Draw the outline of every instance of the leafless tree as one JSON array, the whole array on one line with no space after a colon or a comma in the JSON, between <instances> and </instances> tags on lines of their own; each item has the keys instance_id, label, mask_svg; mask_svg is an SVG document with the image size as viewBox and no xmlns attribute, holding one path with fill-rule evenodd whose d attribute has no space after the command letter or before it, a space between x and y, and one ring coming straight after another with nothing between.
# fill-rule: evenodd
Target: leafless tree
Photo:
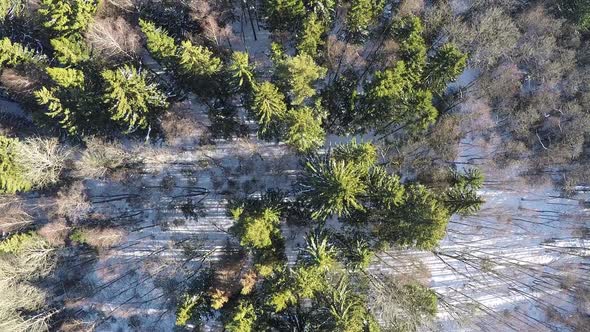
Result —
<instances>
[{"instance_id":1,"label":"leafless tree","mask_svg":"<svg viewBox=\"0 0 590 332\"><path fill-rule=\"evenodd\" d=\"M44 238L47 242L53 246L60 246L64 245L68 234L70 230L66 223L64 219L59 219L45 225L38 230L38 234Z\"/></svg>"},{"instance_id":2,"label":"leafless tree","mask_svg":"<svg viewBox=\"0 0 590 332\"><path fill-rule=\"evenodd\" d=\"M399 11L400 15L420 15L423 11L425 7L425 5L424 0L402 0L399 6Z\"/></svg>"},{"instance_id":3,"label":"leafless tree","mask_svg":"<svg viewBox=\"0 0 590 332\"><path fill-rule=\"evenodd\" d=\"M57 139L29 138L18 145L18 161L21 163L27 178L37 187L41 188L58 182L61 173L66 161L71 154L71 150L59 143Z\"/></svg>"},{"instance_id":4,"label":"leafless tree","mask_svg":"<svg viewBox=\"0 0 590 332\"><path fill-rule=\"evenodd\" d=\"M24 209L24 205L20 198L13 196L0 196L0 210L3 212L0 216L0 233L10 232L21 229L33 222L33 217Z\"/></svg>"},{"instance_id":5,"label":"leafless tree","mask_svg":"<svg viewBox=\"0 0 590 332\"><path fill-rule=\"evenodd\" d=\"M62 217L71 222L76 223L85 217L89 213L91 206L84 185L80 180L72 184L68 187L63 189L58 192L55 203L55 212L58 217Z\"/></svg>"},{"instance_id":6,"label":"leafless tree","mask_svg":"<svg viewBox=\"0 0 590 332\"><path fill-rule=\"evenodd\" d=\"M111 61L123 59L131 59L136 58L139 51L141 49L140 36L134 28L121 17L114 18L98 18L94 20L86 34L86 40L92 47L94 52L101 57Z\"/></svg>"}]
</instances>

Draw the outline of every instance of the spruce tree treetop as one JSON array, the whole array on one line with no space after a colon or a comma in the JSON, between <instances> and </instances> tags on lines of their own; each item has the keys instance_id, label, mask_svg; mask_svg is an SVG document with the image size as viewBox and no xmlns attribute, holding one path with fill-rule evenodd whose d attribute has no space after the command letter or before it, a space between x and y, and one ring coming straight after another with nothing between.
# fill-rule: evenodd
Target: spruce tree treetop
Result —
<instances>
[{"instance_id":1,"label":"spruce tree treetop","mask_svg":"<svg viewBox=\"0 0 590 332\"><path fill-rule=\"evenodd\" d=\"M360 174L367 174L370 168L373 167L377 159L377 148L370 142L358 143L356 139L354 139L350 142L345 144L338 144L331 154L333 158L338 161L342 161L356 165Z\"/></svg>"},{"instance_id":2,"label":"spruce tree treetop","mask_svg":"<svg viewBox=\"0 0 590 332\"><path fill-rule=\"evenodd\" d=\"M36 100L39 105L46 106L48 111L45 114L52 118L58 118L61 126L71 135L78 134L77 118L76 113L71 111L68 107L63 104L61 99L57 97L58 89L54 88L50 89L43 87L41 89L34 92Z\"/></svg>"},{"instance_id":3,"label":"spruce tree treetop","mask_svg":"<svg viewBox=\"0 0 590 332\"><path fill-rule=\"evenodd\" d=\"M162 28L158 27L152 22L140 19L139 23L142 31L146 36L148 50L154 57L157 61L162 61L166 64L170 64L177 55L178 49L174 39Z\"/></svg>"},{"instance_id":4,"label":"spruce tree treetop","mask_svg":"<svg viewBox=\"0 0 590 332\"><path fill-rule=\"evenodd\" d=\"M462 73L466 66L467 62L467 55L463 53L453 44L447 43L437 50L436 54L429 61L424 72L424 79L425 85L437 93L442 93L448 84L457 78Z\"/></svg>"},{"instance_id":5,"label":"spruce tree treetop","mask_svg":"<svg viewBox=\"0 0 590 332\"><path fill-rule=\"evenodd\" d=\"M289 128L287 135L287 143L296 149L299 153L304 153L312 151L322 146L325 140L325 132L322 126L322 118L316 114L312 108L308 107L303 107L295 110L290 110L287 114L287 121Z\"/></svg>"},{"instance_id":6,"label":"spruce tree treetop","mask_svg":"<svg viewBox=\"0 0 590 332\"><path fill-rule=\"evenodd\" d=\"M382 0L352 0L350 3L350 7L347 14L346 23L348 30L354 35L366 35L369 27L375 20L383 9L384 3Z\"/></svg>"},{"instance_id":7,"label":"spruce tree treetop","mask_svg":"<svg viewBox=\"0 0 590 332\"><path fill-rule=\"evenodd\" d=\"M43 26L53 31L57 34L63 36L83 32L89 25L97 8L98 1L94 0L42 0L38 12L44 17Z\"/></svg>"},{"instance_id":8,"label":"spruce tree treetop","mask_svg":"<svg viewBox=\"0 0 590 332\"><path fill-rule=\"evenodd\" d=\"M263 211L251 213L247 213L241 216L238 226L241 239L240 244L246 247L257 249L264 249L272 246L273 242L272 241L273 237L278 236L279 231L278 224L280 220L280 212L266 207Z\"/></svg>"},{"instance_id":9,"label":"spruce tree treetop","mask_svg":"<svg viewBox=\"0 0 590 332\"><path fill-rule=\"evenodd\" d=\"M241 301L235 309L232 316L228 322L225 326L225 331L230 332L255 332L254 325L257 318L256 311L253 305L246 301Z\"/></svg>"},{"instance_id":10,"label":"spruce tree treetop","mask_svg":"<svg viewBox=\"0 0 590 332\"><path fill-rule=\"evenodd\" d=\"M249 62L249 56L247 52L234 51L231 57L231 61L228 68L233 78L237 84L237 86L241 87L245 84L246 86L251 87L254 82L254 70L253 66Z\"/></svg>"},{"instance_id":11,"label":"spruce tree treetop","mask_svg":"<svg viewBox=\"0 0 590 332\"><path fill-rule=\"evenodd\" d=\"M362 178L362 174L358 172L358 166L352 162L336 161L335 159L323 157L311 157L305 164L305 175L300 182L302 189L302 197L313 210L312 217L318 220L324 220L333 215L342 216L347 215L355 210L365 210L358 198L366 194L366 185Z\"/></svg>"},{"instance_id":12,"label":"spruce tree treetop","mask_svg":"<svg viewBox=\"0 0 590 332\"><path fill-rule=\"evenodd\" d=\"M124 67L114 70L107 70L102 73L103 78L106 84L106 90L104 96L105 103L110 106L111 118L116 121L119 121L127 125L130 131L136 127L143 128L147 128L157 112L168 106L166 97L158 88L156 84L148 82L147 74L144 72L140 72L132 66L125 65Z\"/></svg>"},{"instance_id":13,"label":"spruce tree treetop","mask_svg":"<svg viewBox=\"0 0 590 332\"><path fill-rule=\"evenodd\" d=\"M404 16L406 17L397 18L394 22L392 29L394 37L398 40L400 45L399 48L401 59L405 61L408 69L409 77L412 81L415 84L419 83L426 63L426 54L427 50L425 41L422 35L424 30L420 18L413 16Z\"/></svg>"},{"instance_id":14,"label":"spruce tree treetop","mask_svg":"<svg viewBox=\"0 0 590 332\"><path fill-rule=\"evenodd\" d=\"M336 1L334 0L306 0L306 6L311 9L313 13L317 15L325 24L330 21L335 9Z\"/></svg>"},{"instance_id":15,"label":"spruce tree treetop","mask_svg":"<svg viewBox=\"0 0 590 332\"><path fill-rule=\"evenodd\" d=\"M76 65L83 62L90 60L90 51L87 46L83 41L78 38L70 37L60 37L49 40L51 44L54 49L56 58L61 64L66 65Z\"/></svg>"},{"instance_id":16,"label":"spruce tree treetop","mask_svg":"<svg viewBox=\"0 0 590 332\"><path fill-rule=\"evenodd\" d=\"M284 96L275 85L270 82L264 82L261 84L256 85L252 110L258 119L260 126L260 133L265 134L271 130L274 122L283 120L286 115L287 109Z\"/></svg>"},{"instance_id":17,"label":"spruce tree treetop","mask_svg":"<svg viewBox=\"0 0 590 332\"><path fill-rule=\"evenodd\" d=\"M213 53L204 46L194 45L188 40L182 42L181 46L179 66L187 75L199 77L206 76L211 76L217 73L221 70L221 60L218 58L213 56Z\"/></svg>"},{"instance_id":18,"label":"spruce tree treetop","mask_svg":"<svg viewBox=\"0 0 590 332\"><path fill-rule=\"evenodd\" d=\"M399 208L393 210L383 217L382 223L378 229L378 236L384 240L389 241L402 246L414 246L419 248L428 250L436 247L445 235L450 214L442 202L438 200L432 192L422 185L417 184L413 184L406 187L404 200L404 204Z\"/></svg>"},{"instance_id":19,"label":"spruce tree treetop","mask_svg":"<svg viewBox=\"0 0 590 332\"><path fill-rule=\"evenodd\" d=\"M5 66L9 66L12 67L24 63L38 62L44 60L44 57L36 54L35 52L25 47L18 43L14 43L7 37L3 37L5 38L0 39L0 69Z\"/></svg>"},{"instance_id":20,"label":"spruce tree treetop","mask_svg":"<svg viewBox=\"0 0 590 332\"><path fill-rule=\"evenodd\" d=\"M305 53L292 57L288 57L278 65L278 74L280 80L288 85L292 96L292 105L302 105L308 98L312 97L317 93L313 86L316 81L325 77L327 70L317 64L311 56Z\"/></svg>"},{"instance_id":21,"label":"spruce tree treetop","mask_svg":"<svg viewBox=\"0 0 590 332\"><path fill-rule=\"evenodd\" d=\"M46 69L48 74L55 83L59 86L66 88L79 88L83 89L84 85L84 73L81 71L76 69L68 68L51 67Z\"/></svg>"},{"instance_id":22,"label":"spruce tree treetop","mask_svg":"<svg viewBox=\"0 0 590 332\"><path fill-rule=\"evenodd\" d=\"M301 34L299 38L299 42L297 48L300 53L304 53L309 55L312 57L317 57L318 47L324 43L322 36L326 30L324 23L320 21L316 13L312 12L306 18L303 23L303 28Z\"/></svg>"},{"instance_id":23,"label":"spruce tree treetop","mask_svg":"<svg viewBox=\"0 0 590 332\"><path fill-rule=\"evenodd\" d=\"M268 16L268 21L272 30L281 30L292 31L300 26L302 20L305 14L305 9L303 0L264 0L263 2L265 14Z\"/></svg>"}]
</instances>

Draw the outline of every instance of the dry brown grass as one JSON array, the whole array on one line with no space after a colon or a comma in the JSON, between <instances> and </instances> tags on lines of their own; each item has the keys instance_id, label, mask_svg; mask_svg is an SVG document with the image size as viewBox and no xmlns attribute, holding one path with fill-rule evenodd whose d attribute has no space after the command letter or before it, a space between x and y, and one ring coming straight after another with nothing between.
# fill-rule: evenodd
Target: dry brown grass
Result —
<instances>
[{"instance_id":1,"label":"dry brown grass","mask_svg":"<svg viewBox=\"0 0 590 332\"><path fill-rule=\"evenodd\" d=\"M125 151L121 145L116 143L110 143L94 137L86 140L87 149L83 151L80 159L75 163L76 173L77 176L85 178L101 178L107 175L107 173L123 166L130 161L130 155Z\"/></svg>"},{"instance_id":2,"label":"dry brown grass","mask_svg":"<svg viewBox=\"0 0 590 332\"><path fill-rule=\"evenodd\" d=\"M26 76L13 69L5 69L1 71L0 80L0 84L5 88L13 95L17 97L21 98L32 95L33 91L37 90L40 86L40 82L36 79L30 76Z\"/></svg>"},{"instance_id":3,"label":"dry brown grass","mask_svg":"<svg viewBox=\"0 0 590 332\"><path fill-rule=\"evenodd\" d=\"M90 332L94 331L94 323L90 323L79 320L73 319L74 320L69 320L65 322L59 327L59 331L64 332Z\"/></svg>"}]
</instances>

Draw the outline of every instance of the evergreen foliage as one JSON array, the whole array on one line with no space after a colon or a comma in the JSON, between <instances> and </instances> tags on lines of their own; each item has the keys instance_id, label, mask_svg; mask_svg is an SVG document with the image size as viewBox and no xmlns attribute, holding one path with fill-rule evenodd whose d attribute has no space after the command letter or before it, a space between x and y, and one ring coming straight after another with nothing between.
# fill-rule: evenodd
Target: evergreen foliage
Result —
<instances>
[{"instance_id":1,"label":"evergreen foliage","mask_svg":"<svg viewBox=\"0 0 590 332\"><path fill-rule=\"evenodd\" d=\"M385 213L377 232L382 239L391 242L404 246L415 246L422 249L431 249L435 247L444 236L450 216L449 212L443 204L436 198L434 194L425 187L418 184L413 184L406 187L404 200L404 204L398 209L391 210Z\"/></svg>"},{"instance_id":2,"label":"evergreen foliage","mask_svg":"<svg viewBox=\"0 0 590 332\"><path fill-rule=\"evenodd\" d=\"M139 24L143 33L144 33L146 37L147 47L148 51L153 55L155 59L169 65L175 62L178 54L178 48L173 37L172 37L162 28L157 26L152 22L140 19Z\"/></svg>"},{"instance_id":3,"label":"evergreen foliage","mask_svg":"<svg viewBox=\"0 0 590 332\"><path fill-rule=\"evenodd\" d=\"M105 103L110 106L111 118L116 121L120 121L128 126L130 130L137 128L147 128L153 120L155 116L159 111L167 106L166 96L159 90L156 84L148 82L148 78L146 72L141 72L131 66L126 65L116 70L108 70L101 73L106 84L106 90L104 96Z\"/></svg>"},{"instance_id":4,"label":"evergreen foliage","mask_svg":"<svg viewBox=\"0 0 590 332\"><path fill-rule=\"evenodd\" d=\"M37 103L42 106L46 106L48 111L45 114L52 118L58 118L60 124L70 135L74 135L78 133L78 127L79 117L80 113L71 112L70 108L64 106L61 99L56 96L59 90L55 89L48 90L50 89L43 87L34 93Z\"/></svg>"},{"instance_id":5,"label":"evergreen foliage","mask_svg":"<svg viewBox=\"0 0 590 332\"><path fill-rule=\"evenodd\" d=\"M413 16L407 16L395 19L392 29L392 33L396 40L399 40L399 49L401 60L406 62L407 68L407 77L413 85L419 83L426 63L426 55L427 49L425 41L422 35L424 29L420 18Z\"/></svg>"},{"instance_id":6,"label":"evergreen foliage","mask_svg":"<svg viewBox=\"0 0 590 332\"><path fill-rule=\"evenodd\" d=\"M451 170L451 181L452 186L446 191L445 203L452 213L458 213L461 215L470 215L477 212L485 201L477 194L477 190L482 187L484 178L482 173L476 168L467 169L462 173L455 170Z\"/></svg>"},{"instance_id":7,"label":"evergreen foliage","mask_svg":"<svg viewBox=\"0 0 590 332\"><path fill-rule=\"evenodd\" d=\"M381 0L352 0L350 3L350 7L346 19L346 24L349 31L354 35L366 35L371 24L373 24L378 16L383 11L384 2Z\"/></svg>"},{"instance_id":8,"label":"evergreen foliage","mask_svg":"<svg viewBox=\"0 0 590 332\"><path fill-rule=\"evenodd\" d=\"M368 190L371 203L373 208L378 209L392 209L401 206L404 201L405 187L400 183L400 178L396 175L389 174L383 167L374 167L369 171L368 178Z\"/></svg>"},{"instance_id":9,"label":"evergreen foliage","mask_svg":"<svg viewBox=\"0 0 590 332\"><path fill-rule=\"evenodd\" d=\"M12 67L24 63L28 63L33 62L40 58L35 55L35 52L25 47L18 43L12 43L10 39L5 37L0 40L0 68L7 66Z\"/></svg>"},{"instance_id":10,"label":"evergreen foliage","mask_svg":"<svg viewBox=\"0 0 590 332\"><path fill-rule=\"evenodd\" d=\"M176 315L176 326L186 326L188 322L192 316L191 314L196 305L198 305L200 298L195 296L191 296L187 294L185 294L182 301L181 305L180 305Z\"/></svg>"},{"instance_id":11,"label":"evergreen foliage","mask_svg":"<svg viewBox=\"0 0 590 332\"><path fill-rule=\"evenodd\" d=\"M213 53L204 46L197 45L193 45L189 40L181 42L179 66L183 72L191 77L202 77L211 76L218 73L221 69L221 60L218 58L213 56Z\"/></svg>"},{"instance_id":12,"label":"evergreen foliage","mask_svg":"<svg viewBox=\"0 0 590 332\"><path fill-rule=\"evenodd\" d=\"M0 242L0 282L6 281L14 283L36 279L47 275L53 268L55 261L54 262L53 248L40 236L34 232L27 232L29 233L15 234Z\"/></svg>"},{"instance_id":13,"label":"evergreen foliage","mask_svg":"<svg viewBox=\"0 0 590 332\"><path fill-rule=\"evenodd\" d=\"M247 52L234 51L231 56L231 60L228 68L233 80L237 86L241 88L244 86L251 88L254 83L254 70L253 66L249 62L249 56Z\"/></svg>"},{"instance_id":14,"label":"evergreen foliage","mask_svg":"<svg viewBox=\"0 0 590 332\"><path fill-rule=\"evenodd\" d=\"M22 0L0 0L0 23L2 23L8 18L20 16L24 11L26 5L26 1Z\"/></svg>"},{"instance_id":15,"label":"evergreen foliage","mask_svg":"<svg viewBox=\"0 0 590 332\"><path fill-rule=\"evenodd\" d=\"M334 13L336 2L335 0L306 0L305 3L308 8L310 8L313 13L325 23L329 22Z\"/></svg>"},{"instance_id":16,"label":"evergreen foliage","mask_svg":"<svg viewBox=\"0 0 590 332\"><path fill-rule=\"evenodd\" d=\"M439 93L443 92L449 82L451 82L457 78L465 69L467 61L467 55L463 53L453 44L447 43L440 48L432 59L430 59L424 72L424 83L434 91L434 92Z\"/></svg>"},{"instance_id":17,"label":"evergreen foliage","mask_svg":"<svg viewBox=\"0 0 590 332\"><path fill-rule=\"evenodd\" d=\"M275 85L270 82L264 82L256 86L254 92L254 98L251 109L257 118L260 126L259 132L263 135L267 134L271 136L274 135L279 122L285 118L287 112L287 108L284 96Z\"/></svg>"},{"instance_id":18,"label":"evergreen foliage","mask_svg":"<svg viewBox=\"0 0 590 332\"><path fill-rule=\"evenodd\" d=\"M64 65L77 65L86 61L90 60L90 52L88 48L84 42L80 39L76 37L60 37L49 40L55 52L55 56L58 61Z\"/></svg>"},{"instance_id":19,"label":"evergreen foliage","mask_svg":"<svg viewBox=\"0 0 590 332\"><path fill-rule=\"evenodd\" d=\"M335 149L332 152L332 156L335 160L350 163L357 167L357 171L361 174L366 175L369 170L375 163L377 159L377 149L371 142L357 143L355 138L351 142L337 145Z\"/></svg>"},{"instance_id":20,"label":"evergreen foliage","mask_svg":"<svg viewBox=\"0 0 590 332\"><path fill-rule=\"evenodd\" d=\"M302 20L305 15L305 9L303 0L264 0L264 12L268 18L268 22L272 30L283 30L292 31L296 29L300 26Z\"/></svg>"},{"instance_id":21,"label":"evergreen foliage","mask_svg":"<svg viewBox=\"0 0 590 332\"><path fill-rule=\"evenodd\" d=\"M257 317L255 309L252 303L245 301L241 301L235 309L231 317L225 326L225 331L230 332L253 332L255 331L254 327Z\"/></svg>"},{"instance_id":22,"label":"evergreen foliage","mask_svg":"<svg viewBox=\"0 0 590 332\"><path fill-rule=\"evenodd\" d=\"M286 142L293 147L300 153L304 153L312 151L322 146L325 140L325 132L322 126L321 116L317 115L311 107L303 107L302 108L291 110L287 113L287 122L289 126Z\"/></svg>"},{"instance_id":23,"label":"evergreen foliage","mask_svg":"<svg viewBox=\"0 0 590 332\"><path fill-rule=\"evenodd\" d=\"M97 8L98 2L95 0L41 0L40 7L37 11L43 16L43 26L51 30L56 34L60 36L67 36L85 31L90 23Z\"/></svg>"},{"instance_id":24,"label":"evergreen foliage","mask_svg":"<svg viewBox=\"0 0 590 332\"><path fill-rule=\"evenodd\" d=\"M586 31L590 30L590 3L586 0L558 0L555 5L559 11L563 13L567 17L577 24L581 29Z\"/></svg>"},{"instance_id":25,"label":"evergreen foliage","mask_svg":"<svg viewBox=\"0 0 590 332\"><path fill-rule=\"evenodd\" d=\"M315 12L311 12L304 21L301 36L300 35L297 48L299 52L307 54L312 57L316 57L318 51L318 47L322 46L324 42L322 36L325 31L325 27L324 23L320 20Z\"/></svg>"},{"instance_id":26,"label":"evergreen foliage","mask_svg":"<svg viewBox=\"0 0 590 332\"><path fill-rule=\"evenodd\" d=\"M380 328L375 319L368 311L364 305L364 301L356 294L352 290L347 278L343 276L335 287L332 288L326 295L326 300L334 330L346 332L379 332Z\"/></svg>"},{"instance_id":27,"label":"evergreen foliage","mask_svg":"<svg viewBox=\"0 0 590 332\"><path fill-rule=\"evenodd\" d=\"M45 69L51 78L58 86L66 88L77 88L84 89L84 73L81 71L76 69L70 68L49 67Z\"/></svg>"},{"instance_id":28,"label":"evergreen foliage","mask_svg":"<svg viewBox=\"0 0 590 332\"><path fill-rule=\"evenodd\" d=\"M306 241L306 246L303 253L304 260L307 265L315 267L324 272L330 271L336 265L336 258L335 260L336 253L332 245L329 241L327 234L317 231L308 234Z\"/></svg>"},{"instance_id":29,"label":"evergreen foliage","mask_svg":"<svg viewBox=\"0 0 590 332\"><path fill-rule=\"evenodd\" d=\"M407 133L412 135L421 133L436 121L439 113L433 105L432 90L439 94L443 92L447 84L458 76L466 66L466 56L451 44L447 44L440 48L432 59L427 62L425 41L422 36L423 28L421 20L413 15L396 19L392 28L392 33L400 43L400 59L390 68L376 72L373 80L365 86L366 93L363 100L365 109L356 120L358 126L363 127L370 126L376 128L378 133L388 135L403 129Z\"/></svg>"},{"instance_id":30,"label":"evergreen foliage","mask_svg":"<svg viewBox=\"0 0 590 332\"><path fill-rule=\"evenodd\" d=\"M266 208L261 211L254 211L242 214L236 226L236 229L241 239L240 244L243 246L258 249L264 249L273 245L273 238L281 235L278 226L280 219L280 212L270 208Z\"/></svg>"},{"instance_id":31,"label":"evergreen foliage","mask_svg":"<svg viewBox=\"0 0 590 332\"><path fill-rule=\"evenodd\" d=\"M347 215L354 210L365 210L359 200L359 196L366 194L366 185L362 179L362 175L358 171L358 166L352 162L338 161L330 158L310 157L305 164L305 176L301 182L303 199L313 209L312 216L314 219L323 220L334 214L340 216Z\"/></svg>"},{"instance_id":32,"label":"evergreen foliage","mask_svg":"<svg viewBox=\"0 0 590 332\"><path fill-rule=\"evenodd\" d=\"M4 136L0 136L0 193L6 193L10 194L31 189L32 183L25 176L23 168L17 159L17 152L19 141L15 139L8 138Z\"/></svg>"},{"instance_id":33,"label":"evergreen foliage","mask_svg":"<svg viewBox=\"0 0 590 332\"><path fill-rule=\"evenodd\" d=\"M285 85L289 87L291 96L291 103L294 105L302 105L306 99L314 96L316 92L313 86L314 82L325 77L327 70L321 66L317 65L311 56L305 53L292 57L288 57L278 64L278 75L281 82Z\"/></svg>"}]
</instances>

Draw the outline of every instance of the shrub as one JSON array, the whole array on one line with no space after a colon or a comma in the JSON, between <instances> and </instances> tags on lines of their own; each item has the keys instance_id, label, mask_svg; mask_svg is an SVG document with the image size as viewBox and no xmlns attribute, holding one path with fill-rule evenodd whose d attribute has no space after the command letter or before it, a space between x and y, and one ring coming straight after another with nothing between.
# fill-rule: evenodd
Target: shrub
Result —
<instances>
[{"instance_id":1,"label":"shrub","mask_svg":"<svg viewBox=\"0 0 590 332\"><path fill-rule=\"evenodd\" d=\"M101 139L94 137L86 139L86 148L82 153L81 157L76 163L76 175L85 178L102 178L109 172L122 167L130 161L130 155L124 150L120 144L106 142Z\"/></svg>"},{"instance_id":2,"label":"shrub","mask_svg":"<svg viewBox=\"0 0 590 332\"><path fill-rule=\"evenodd\" d=\"M91 207L91 205L88 199L83 183L79 181L72 183L69 187L61 189L57 194L56 200L55 202L57 215L65 218L69 221L76 223L87 215Z\"/></svg>"},{"instance_id":3,"label":"shrub","mask_svg":"<svg viewBox=\"0 0 590 332\"><path fill-rule=\"evenodd\" d=\"M96 249L107 249L116 245L120 243L126 233L123 230L114 228L105 228L101 229L97 228L81 228L76 230L70 235L70 239L75 242L82 244L86 244Z\"/></svg>"},{"instance_id":4,"label":"shrub","mask_svg":"<svg viewBox=\"0 0 590 332\"><path fill-rule=\"evenodd\" d=\"M55 260L54 249L41 237L37 233L29 232L30 233L16 234L1 242L0 243L0 281L13 282L32 280L45 276L50 273L54 266Z\"/></svg>"}]
</instances>

